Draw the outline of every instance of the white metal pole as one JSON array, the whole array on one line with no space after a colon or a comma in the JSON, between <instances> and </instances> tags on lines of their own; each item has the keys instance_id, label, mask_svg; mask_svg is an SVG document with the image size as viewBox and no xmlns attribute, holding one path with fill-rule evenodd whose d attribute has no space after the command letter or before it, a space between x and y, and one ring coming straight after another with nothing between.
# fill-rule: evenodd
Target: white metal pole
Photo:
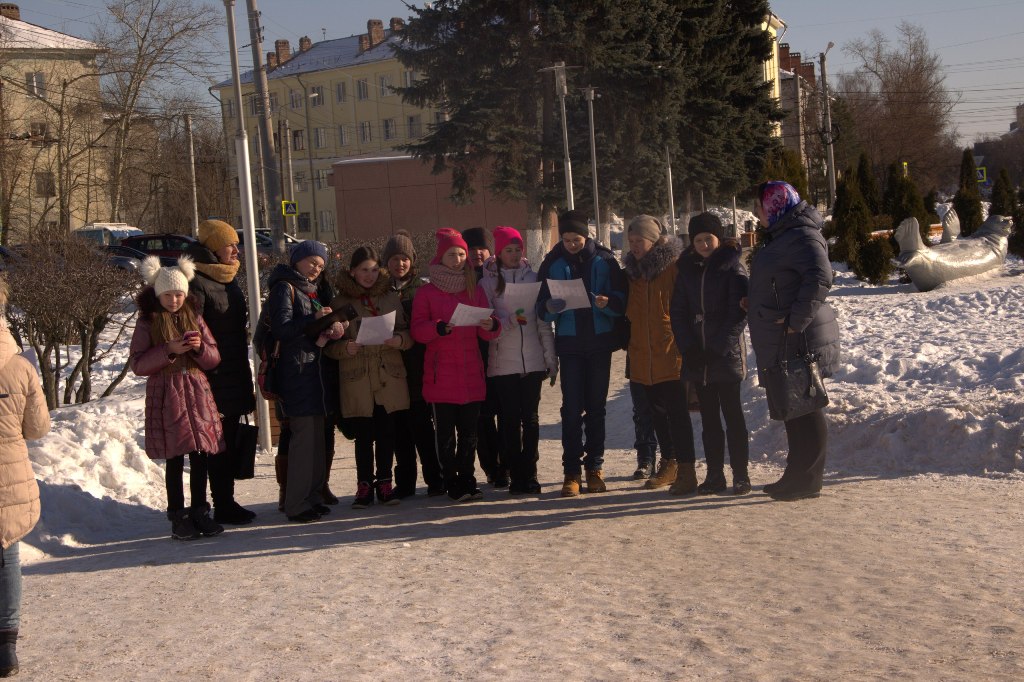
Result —
<instances>
[{"instance_id":1,"label":"white metal pole","mask_svg":"<svg viewBox=\"0 0 1024 682\"><path fill-rule=\"evenodd\" d=\"M667 144L665 148L666 160L666 166L669 206L670 220L670 224L673 234L678 234L674 205L673 183L672 178L671 161L670 152ZM688 240L684 239L684 245L688 245Z\"/></svg>"},{"instance_id":2,"label":"white metal pole","mask_svg":"<svg viewBox=\"0 0 1024 682\"><path fill-rule=\"evenodd\" d=\"M192 234L193 238L198 238L198 227L199 221L198 212L197 183L195 165L195 155L191 116L190 114L186 113L184 119L189 150L189 165L192 196L192 215L193 219L192 230Z\"/></svg>"},{"instance_id":3,"label":"white metal pole","mask_svg":"<svg viewBox=\"0 0 1024 682\"><path fill-rule=\"evenodd\" d=\"M252 200L250 164L247 137L244 122L243 104L237 53L234 16L234 0L224 0L227 16L227 24L232 75L238 120L235 142L236 159L239 179L240 203L244 235L244 257L246 266L250 324L255 325L260 315L261 307L258 264L256 256L256 236L254 226L254 214ZM268 404L257 391L256 400L260 447L270 453L271 445ZM258 371L259 359L253 351L251 355Z\"/></svg>"},{"instance_id":4,"label":"white metal pole","mask_svg":"<svg viewBox=\"0 0 1024 682\"><path fill-rule=\"evenodd\" d=\"M571 161L569 151L565 102L567 91L567 83L564 62L557 62L555 66L556 91L560 102L564 157L564 169L566 188L566 198L568 210L574 210L574 199L572 181Z\"/></svg>"},{"instance_id":5,"label":"white metal pole","mask_svg":"<svg viewBox=\"0 0 1024 682\"><path fill-rule=\"evenodd\" d=\"M594 218L597 229L598 241L604 245L610 247L610 241L607 227L602 225L600 218L598 191L598 173L596 155L596 147L593 106L595 96L593 87L589 85L584 91L588 107L589 132L592 170L592 187Z\"/></svg>"}]
</instances>

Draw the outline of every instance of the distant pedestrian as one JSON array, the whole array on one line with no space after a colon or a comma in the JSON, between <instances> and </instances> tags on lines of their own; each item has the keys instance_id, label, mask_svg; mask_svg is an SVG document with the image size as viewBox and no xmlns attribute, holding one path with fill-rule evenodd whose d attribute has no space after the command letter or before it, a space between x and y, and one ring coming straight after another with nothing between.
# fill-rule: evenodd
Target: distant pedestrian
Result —
<instances>
[{"instance_id":1,"label":"distant pedestrian","mask_svg":"<svg viewBox=\"0 0 1024 682\"><path fill-rule=\"evenodd\" d=\"M538 279L543 282L537 304L538 319L554 324L556 350L560 366L563 471L564 477L561 495L567 497L580 495L582 482L581 468L586 471L587 492L595 493L607 491L603 475L606 405L609 384L612 352L622 347L622 319L625 312L627 287L624 275L612 252L589 237L589 224L586 214L572 210L561 214L558 225L561 239L545 257L538 271ZM547 280L581 280L591 304L587 307L567 309L567 300L552 296Z\"/></svg>"},{"instance_id":2,"label":"distant pedestrian","mask_svg":"<svg viewBox=\"0 0 1024 682\"><path fill-rule=\"evenodd\" d=\"M496 255L485 262L483 286L495 315L501 322L501 335L490 342L487 369L490 386L498 405L500 460L510 473L509 493L514 494L538 494L542 491L537 476L537 465L539 454L539 408L542 384L546 378L553 384L558 372L558 363L551 324L538 319L535 306L513 307L506 295L509 285L536 283L537 275L523 255L524 242L520 233L512 227L497 227L494 231Z\"/></svg>"},{"instance_id":3,"label":"distant pedestrian","mask_svg":"<svg viewBox=\"0 0 1024 682\"><path fill-rule=\"evenodd\" d=\"M148 285L137 297L139 315L130 346L129 364L134 374L146 377L145 452L153 459L166 461L165 474L168 502L167 513L172 525L172 537L179 540L190 540L220 534L224 528L209 517L206 493L210 457L225 450L221 421L205 371L216 367L221 359L216 341L188 293L190 280L194 277L194 264L188 257L180 258L176 267L161 267L158 256L147 256L140 271ZM191 507L184 507L183 476L185 455L189 458Z\"/></svg>"},{"instance_id":4,"label":"distant pedestrian","mask_svg":"<svg viewBox=\"0 0 1024 682\"><path fill-rule=\"evenodd\" d=\"M795 362L799 356L813 356L822 377L830 377L839 366L840 335L835 313L826 301L833 275L826 240L822 234L823 220L817 210L802 199L789 183L776 181L762 184L757 190L756 215L767 231L762 247L754 254L751 266L748 316L751 340L757 360L759 376L782 360ZM786 469L780 480L764 487L765 492L775 499L787 501L820 496L827 449L827 423L823 408L784 422L789 446Z\"/></svg>"},{"instance_id":5,"label":"distant pedestrian","mask_svg":"<svg viewBox=\"0 0 1024 682\"><path fill-rule=\"evenodd\" d=\"M679 258L679 272L671 302L671 320L674 337L683 359L683 379L696 387L702 419L702 438L707 468L706 478L697 488L698 494L712 494L726 491L727 487L724 471L725 448L728 443L734 494L746 494L751 490L748 472L749 438L744 416L740 388L746 373L746 349L743 337L746 315L740 304L748 289L748 276L741 260L742 249L736 239L726 239L720 218L710 213L702 213L691 218L688 231L693 243ZM722 428L722 417L727 428Z\"/></svg>"},{"instance_id":6,"label":"distant pedestrian","mask_svg":"<svg viewBox=\"0 0 1024 682\"><path fill-rule=\"evenodd\" d=\"M412 335L415 340L426 345L424 365L423 396L432 406L436 433L438 454L448 495L453 501L460 502L483 498L475 477L474 458L480 405L486 396L485 373L478 340L489 341L500 334L500 323L493 315L476 320L474 325L455 326L451 319L459 304L479 308L489 308L485 292L477 285L474 271L466 262L468 247L458 231L444 227L437 232L437 250L428 270L430 283L420 288L413 303Z\"/></svg>"},{"instance_id":7,"label":"distant pedestrian","mask_svg":"<svg viewBox=\"0 0 1024 682\"><path fill-rule=\"evenodd\" d=\"M19 635L22 589L20 554L20 540L34 528L40 517L40 496L25 440L41 439L50 430L50 418L38 374L32 364L22 356L7 325L3 310L7 305L8 293L7 282L0 278L0 399L0 492L0 617L0 677L10 677L19 672L16 646Z\"/></svg>"}]
</instances>

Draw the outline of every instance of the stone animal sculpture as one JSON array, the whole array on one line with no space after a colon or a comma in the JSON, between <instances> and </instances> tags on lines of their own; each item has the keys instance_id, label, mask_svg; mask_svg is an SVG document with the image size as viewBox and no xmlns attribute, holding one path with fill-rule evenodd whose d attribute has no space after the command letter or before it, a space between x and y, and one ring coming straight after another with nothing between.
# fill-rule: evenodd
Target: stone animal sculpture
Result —
<instances>
[{"instance_id":1,"label":"stone animal sculpture","mask_svg":"<svg viewBox=\"0 0 1024 682\"><path fill-rule=\"evenodd\" d=\"M971 237L953 239L959 232L959 221L954 212L950 211L953 215L948 222L944 219L943 242L930 248L925 245L920 234L918 221L914 218L908 218L901 223L893 235L901 248L897 261L920 291L929 291L946 282L961 278L980 274L1001 266L1006 258L1008 238L1013 221L1005 216L991 215Z\"/></svg>"}]
</instances>

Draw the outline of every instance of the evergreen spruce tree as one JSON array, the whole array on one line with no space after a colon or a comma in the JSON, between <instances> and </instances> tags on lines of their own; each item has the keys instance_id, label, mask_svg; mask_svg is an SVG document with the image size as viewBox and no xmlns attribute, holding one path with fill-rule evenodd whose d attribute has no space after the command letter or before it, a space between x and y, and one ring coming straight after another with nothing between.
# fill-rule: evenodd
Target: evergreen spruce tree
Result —
<instances>
[{"instance_id":1,"label":"evergreen spruce tree","mask_svg":"<svg viewBox=\"0 0 1024 682\"><path fill-rule=\"evenodd\" d=\"M862 195L872 215L876 215L880 213L881 209L881 200L879 194L878 184L875 178L871 162L866 152L862 152L858 160L857 171L858 184Z\"/></svg>"},{"instance_id":2,"label":"evergreen spruce tree","mask_svg":"<svg viewBox=\"0 0 1024 682\"><path fill-rule=\"evenodd\" d=\"M990 215L1013 216L1016 208L1015 194L1007 171L1004 167L1000 171L994 183L990 200L991 202L989 213Z\"/></svg>"},{"instance_id":3,"label":"evergreen spruce tree","mask_svg":"<svg viewBox=\"0 0 1024 682\"><path fill-rule=\"evenodd\" d=\"M933 189L925 195L923 200L925 209L928 213L930 222L940 222L937 212L936 206L939 202L938 194L937 190Z\"/></svg>"},{"instance_id":4,"label":"evergreen spruce tree","mask_svg":"<svg viewBox=\"0 0 1024 682\"><path fill-rule=\"evenodd\" d=\"M868 241L872 225L871 215L858 186L856 174L850 168L837 185L836 199L832 219L836 244L831 250L832 260L846 262L852 269L856 269L858 255L863 244Z\"/></svg>"},{"instance_id":5,"label":"evergreen spruce tree","mask_svg":"<svg viewBox=\"0 0 1024 682\"><path fill-rule=\"evenodd\" d=\"M981 198L976 177L976 167L974 162L972 149L968 148L963 151L960 173L959 188L953 200L953 207L957 212L960 223L962 236L969 236L982 224L982 213Z\"/></svg>"},{"instance_id":6,"label":"evergreen spruce tree","mask_svg":"<svg viewBox=\"0 0 1024 682\"><path fill-rule=\"evenodd\" d=\"M892 229L896 229L903 220L910 217L918 219L919 230L926 245L930 243L930 218L916 185L910 176L901 174L897 182L897 200L892 216Z\"/></svg>"},{"instance_id":7,"label":"evergreen spruce tree","mask_svg":"<svg viewBox=\"0 0 1024 682\"><path fill-rule=\"evenodd\" d=\"M1013 219L1014 225L1011 234L1009 238L1008 247L1009 252L1020 257L1024 258L1024 187L1017 192L1017 207L1013 215Z\"/></svg>"},{"instance_id":8,"label":"evergreen spruce tree","mask_svg":"<svg viewBox=\"0 0 1024 682\"><path fill-rule=\"evenodd\" d=\"M786 181L796 189L801 198L809 197L807 174L799 155L795 150L781 146L770 151L766 159L765 165L760 177L760 182L779 180Z\"/></svg>"},{"instance_id":9,"label":"evergreen spruce tree","mask_svg":"<svg viewBox=\"0 0 1024 682\"><path fill-rule=\"evenodd\" d=\"M901 164L894 162L887 165L884 190L880 205L881 213L891 217L897 212L900 201L901 184L900 180L903 174Z\"/></svg>"}]
</instances>

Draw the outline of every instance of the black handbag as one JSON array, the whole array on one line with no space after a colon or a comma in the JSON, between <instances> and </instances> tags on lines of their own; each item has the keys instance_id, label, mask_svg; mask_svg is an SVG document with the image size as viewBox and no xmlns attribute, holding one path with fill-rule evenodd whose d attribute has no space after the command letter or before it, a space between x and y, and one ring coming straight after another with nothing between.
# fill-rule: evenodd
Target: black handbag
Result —
<instances>
[{"instance_id":1,"label":"black handbag","mask_svg":"<svg viewBox=\"0 0 1024 682\"><path fill-rule=\"evenodd\" d=\"M244 423L238 423L234 444L235 454L235 464L234 479L239 480L246 480L253 479L255 475L255 464L259 430L258 426L249 423L247 414Z\"/></svg>"},{"instance_id":2,"label":"black handbag","mask_svg":"<svg viewBox=\"0 0 1024 682\"><path fill-rule=\"evenodd\" d=\"M770 418L774 420L786 421L800 417L823 408L829 404L829 398L825 390L817 361L821 354L811 352L807 349L806 336L803 336L805 350L792 360L787 358L788 323L784 322L784 328L780 354L777 358L776 365L762 371L762 386L766 389Z\"/></svg>"}]
</instances>

